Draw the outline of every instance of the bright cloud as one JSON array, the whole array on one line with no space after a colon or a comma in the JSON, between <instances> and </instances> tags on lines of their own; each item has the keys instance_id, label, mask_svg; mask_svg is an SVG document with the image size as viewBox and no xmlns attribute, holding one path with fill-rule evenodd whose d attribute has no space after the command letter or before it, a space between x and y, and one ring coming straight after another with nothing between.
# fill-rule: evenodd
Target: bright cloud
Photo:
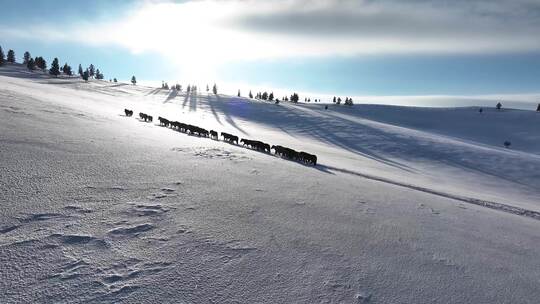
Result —
<instances>
[{"instance_id":1,"label":"bright cloud","mask_svg":"<svg viewBox=\"0 0 540 304\"><path fill-rule=\"evenodd\" d=\"M116 45L127 49L134 53L157 52L193 73L209 78L215 65L228 61L302 57L371 54L439 53L486 53L532 51L540 51L540 3L533 0L473 0L439 1L415 0L408 1L386 0L377 1L361 0L290 0L276 1L254 0L233 0L229 1L208 0L181 2L142 2L117 20L102 23L76 24L69 27L42 24L16 30L1 30L0 34L22 37L42 37L46 39L69 40L100 46Z\"/></svg>"}]
</instances>

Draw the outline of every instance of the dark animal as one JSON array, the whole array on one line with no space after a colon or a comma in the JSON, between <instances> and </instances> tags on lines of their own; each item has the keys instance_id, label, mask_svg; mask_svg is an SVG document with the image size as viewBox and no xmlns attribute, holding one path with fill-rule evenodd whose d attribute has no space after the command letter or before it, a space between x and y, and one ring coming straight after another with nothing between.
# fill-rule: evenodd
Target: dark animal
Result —
<instances>
[{"instance_id":1,"label":"dark animal","mask_svg":"<svg viewBox=\"0 0 540 304\"><path fill-rule=\"evenodd\" d=\"M266 143L259 141L255 140L243 139L241 141L242 144L258 151L271 153L270 152L270 145Z\"/></svg>"},{"instance_id":2,"label":"dark animal","mask_svg":"<svg viewBox=\"0 0 540 304\"><path fill-rule=\"evenodd\" d=\"M312 164L315 166L317 162L317 156L301 151L303 152L299 152L299 160L303 162L308 164Z\"/></svg>"},{"instance_id":3,"label":"dark animal","mask_svg":"<svg viewBox=\"0 0 540 304\"><path fill-rule=\"evenodd\" d=\"M196 135L200 136L207 137L209 136L209 132L205 129L201 128L197 126L191 125L186 125L186 128L189 132L189 134Z\"/></svg>"},{"instance_id":4,"label":"dark animal","mask_svg":"<svg viewBox=\"0 0 540 304\"><path fill-rule=\"evenodd\" d=\"M152 122L153 119L152 116L148 115L144 113L140 112L139 115L140 118L146 122Z\"/></svg>"},{"instance_id":5,"label":"dark animal","mask_svg":"<svg viewBox=\"0 0 540 304\"><path fill-rule=\"evenodd\" d=\"M125 114L127 117L131 117L133 115L133 111L131 110L125 109L124 112L125 110Z\"/></svg>"},{"instance_id":6,"label":"dark animal","mask_svg":"<svg viewBox=\"0 0 540 304\"><path fill-rule=\"evenodd\" d=\"M285 155L285 147L278 145L274 145L270 148L274 150L276 155L284 157Z\"/></svg>"},{"instance_id":7,"label":"dark animal","mask_svg":"<svg viewBox=\"0 0 540 304\"><path fill-rule=\"evenodd\" d=\"M233 135L228 133L222 132L221 131L221 135L224 139L224 141L226 141L230 143L234 143L238 144L238 140L239 140L238 136Z\"/></svg>"},{"instance_id":8,"label":"dark animal","mask_svg":"<svg viewBox=\"0 0 540 304\"><path fill-rule=\"evenodd\" d=\"M210 130L210 138L212 138L219 139L218 134L219 133L213 130Z\"/></svg>"},{"instance_id":9,"label":"dark animal","mask_svg":"<svg viewBox=\"0 0 540 304\"><path fill-rule=\"evenodd\" d=\"M208 137L209 137L209 131L205 130L207 129L202 128L198 128L198 130L199 136Z\"/></svg>"},{"instance_id":10,"label":"dark animal","mask_svg":"<svg viewBox=\"0 0 540 304\"><path fill-rule=\"evenodd\" d=\"M160 125L167 127L172 123L167 119L162 117L158 117L158 119L160 123Z\"/></svg>"},{"instance_id":11,"label":"dark animal","mask_svg":"<svg viewBox=\"0 0 540 304\"><path fill-rule=\"evenodd\" d=\"M277 145L272 146L272 148L275 152L276 155L292 160L297 161L299 161L304 163L316 165L317 161L317 157L314 155L304 152L298 152L290 148L285 147Z\"/></svg>"}]
</instances>

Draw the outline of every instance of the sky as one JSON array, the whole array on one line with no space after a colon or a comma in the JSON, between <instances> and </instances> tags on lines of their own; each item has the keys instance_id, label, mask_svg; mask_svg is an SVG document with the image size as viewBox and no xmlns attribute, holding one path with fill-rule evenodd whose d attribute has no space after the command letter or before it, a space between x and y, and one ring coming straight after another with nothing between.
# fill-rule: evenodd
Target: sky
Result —
<instances>
[{"instance_id":1,"label":"sky","mask_svg":"<svg viewBox=\"0 0 540 304\"><path fill-rule=\"evenodd\" d=\"M226 89L293 91L348 96L449 95L540 94L540 0L274 0L132 1L85 1L47 0L23 1L0 0L0 46L5 50L14 49L19 59L26 50L34 56L42 56L50 63L54 57L73 66L95 64L108 78L129 79L133 74L142 82L157 84L162 80L202 85L215 83Z\"/></svg>"}]
</instances>

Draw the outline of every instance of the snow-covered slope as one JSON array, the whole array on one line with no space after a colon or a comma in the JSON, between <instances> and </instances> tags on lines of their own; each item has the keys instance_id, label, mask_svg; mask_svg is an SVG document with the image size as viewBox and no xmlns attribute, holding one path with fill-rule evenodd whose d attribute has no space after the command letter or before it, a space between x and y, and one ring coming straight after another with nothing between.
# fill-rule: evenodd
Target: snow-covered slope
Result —
<instances>
[{"instance_id":1,"label":"snow-covered slope","mask_svg":"<svg viewBox=\"0 0 540 304\"><path fill-rule=\"evenodd\" d=\"M540 113L512 110L479 112L473 108L440 109L363 105L351 107L275 104L221 95L193 94L97 81L85 83L77 79L53 79L10 66L0 68L0 277L1 303L48 302L283 303L536 303L540 295L539 239ZM124 116L123 108L180 121L317 154L320 164L315 168L218 141L190 136ZM501 145L506 139L513 143L509 150Z\"/></svg>"}]
</instances>

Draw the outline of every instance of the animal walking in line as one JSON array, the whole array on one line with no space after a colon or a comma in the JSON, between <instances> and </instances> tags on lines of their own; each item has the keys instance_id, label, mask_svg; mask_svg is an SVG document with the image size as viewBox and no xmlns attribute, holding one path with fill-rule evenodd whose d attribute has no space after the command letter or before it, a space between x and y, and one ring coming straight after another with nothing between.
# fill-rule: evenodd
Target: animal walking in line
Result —
<instances>
[{"instance_id":1,"label":"animal walking in line","mask_svg":"<svg viewBox=\"0 0 540 304\"><path fill-rule=\"evenodd\" d=\"M243 139L240 142L244 146L257 151L267 153L271 153L271 150L274 150L275 155L287 159L317 166L317 156L303 151L299 152L287 147L276 145L271 146L268 144L257 140ZM203 128L197 126L169 120L160 116L158 118L160 126L167 127L180 132L201 137L208 137L219 141L219 133L213 129L209 131ZM238 145L239 144L239 137L235 135L224 132L220 132L224 141L229 143ZM146 122L153 122L153 116L140 112L139 115L140 119ZM133 111L128 109L123 109L127 117L131 117L133 115Z\"/></svg>"},{"instance_id":2,"label":"animal walking in line","mask_svg":"<svg viewBox=\"0 0 540 304\"><path fill-rule=\"evenodd\" d=\"M238 144L239 139L238 136L233 135L228 133L222 132L221 131L221 135L224 139L224 141L226 141L230 143L234 143Z\"/></svg>"},{"instance_id":3,"label":"animal walking in line","mask_svg":"<svg viewBox=\"0 0 540 304\"><path fill-rule=\"evenodd\" d=\"M158 119L160 123L160 125L167 127L170 125L170 121L167 119L162 117L158 117Z\"/></svg>"},{"instance_id":4,"label":"animal walking in line","mask_svg":"<svg viewBox=\"0 0 540 304\"><path fill-rule=\"evenodd\" d=\"M241 142L244 146L248 146L249 148L254 149L258 151L270 153L270 145L266 143L259 141L256 140L242 139Z\"/></svg>"},{"instance_id":5,"label":"animal walking in line","mask_svg":"<svg viewBox=\"0 0 540 304\"><path fill-rule=\"evenodd\" d=\"M140 112L139 115L140 119L145 121L146 122L152 122L153 118L153 117L144 113Z\"/></svg>"},{"instance_id":6,"label":"animal walking in line","mask_svg":"<svg viewBox=\"0 0 540 304\"><path fill-rule=\"evenodd\" d=\"M303 152L298 152L292 149L285 147L277 145L275 145L270 148L276 152L273 152L277 155L291 160L298 161L308 164L311 164L315 166L317 162L317 156L301 151Z\"/></svg>"},{"instance_id":7,"label":"animal walking in line","mask_svg":"<svg viewBox=\"0 0 540 304\"><path fill-rule=\"evenodd\" d=\"M299 151L299 157L300 161L301 161L308 164L312 164L315 166L317 163L317 156L306 152L301 151L300 153Z\"/></svg>"}]
</instances>

